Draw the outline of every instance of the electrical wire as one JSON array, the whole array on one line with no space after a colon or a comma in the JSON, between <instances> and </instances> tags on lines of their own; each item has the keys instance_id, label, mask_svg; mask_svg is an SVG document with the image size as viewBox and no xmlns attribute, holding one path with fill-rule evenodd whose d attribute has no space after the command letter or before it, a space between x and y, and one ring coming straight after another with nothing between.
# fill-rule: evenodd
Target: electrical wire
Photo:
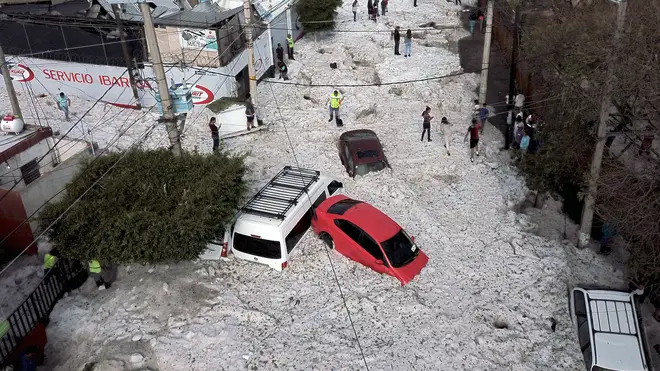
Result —
<instances>
[{"instance_id":1,"label":"electrical wire","mask_svg":"<svg viewBox=\"0 0 660 371\"><path fill-rule=\"evenodd\" d=\"M105 96L110 90L114 85L113 84L104 92L102 96L93 103L91 107L87 110L83 116L79 118L77 122L73 125L71 127L44 155L37 160L37 163L39 163L49 154L54 150L57 146L77 125ZM24 178L24 176L20 176L22 177L8 190L5 193L0 199L0 203L10 194L12 190L16 188L16 187ZM126 72L125 70L120 77L121 78Z\"/></svg>"},{"instance_id":2,"label":"electrical wire","mask_svg":"<svg viewBox=\"0 0 660 371\"><path fill-rule=\"evenodd\" d=\"M88 188L84 191L82 195L75 200L59 217L47 227L28 245L11 261L0 271L0 276L4 272L38 240L42 236L58 221L94 186L100 181L102 177L106 175L115 166L113 166L107 171ZM0 241L1 246L9 237L32 218L47 204L66 190L72 185L68 184L45 202L38 208L27 218L17 226L6 236ZM134 125L142 118L148 114L146 111L143 116L137 119L115 138L113 143L117 141ZM90 165L99 159L104 152L103 152L91 161ZM123 159L130 150L126 150L122 155L119 160ZM156 125L153 125L144 132L146 133L154 129ZM141 138L139 138L128 148L130 149Z\"/></svg>"},{"instance_id":3,"label":"electrical wire","mask_svg":"<svg viewBox=\"0 0 660 371\"><path fill-rule=\"evenodd\" d=\"M349 308L333 263L329 251L328 247L325 243L324 246L333 274L336 283L340 293L351 326L354 333L355 339L367 371L369 371L369 367L355 327ZM293 144L288 132L284 118L277 102L277 98L272 85L269 85L280 120L283 126L286 137L292 152L293 157L297 167L301 168L297 158ZM311 207L313 208L313 203L306 189L304 189ZM258 48L257 49L260 59L262 57Z\"/></svg>"}]
</instances>

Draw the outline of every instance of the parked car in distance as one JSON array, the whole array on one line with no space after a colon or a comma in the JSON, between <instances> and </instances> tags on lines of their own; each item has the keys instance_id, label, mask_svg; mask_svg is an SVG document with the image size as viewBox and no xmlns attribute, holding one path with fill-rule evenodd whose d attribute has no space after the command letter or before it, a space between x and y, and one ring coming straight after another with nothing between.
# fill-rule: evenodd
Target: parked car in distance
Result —
<instances>
[{"instance_id":1,"label":"parked car in distance","mask_svg":"<svg viewBox=\"0 0 660 371\"><path fill-rule=\"evenodd\" d=\"M571 319L576 327L580 350L583 355L586 369L590 371L644 371L649 370L646 359L648 359L644 342L643 330L640 325L639 317L633 293L610 290L592 290L576 287L570 293L570 303Z\"/></svg>"},{"instance_id":2,"label":"parked car in distance","mask_svg":"<svg viewBox=\"0 0 660 371\"><path fill-rule=\"evenodd\" d=\"M317 207L315 215L312 219L312 227L314 231L330 248L334 248L341 254L378 272L390 275L398 279L403 286L412 280L428 264L428 256L420 250L414 242L414 237L409 236L396 222L375 207L364 202L352 199L344 195L337 195L328 198Z\"/></svg>"},{"instance_id":3,"label":"parked car in distance","mask_svg":"<svg viewBox=\"0 0 660 371\"><path fill-rule=\"evenodd\" d=\"M358 175L364 175L370 172L375 172L380 171L390 166L384 154L382 146L375 132L365 129L346 131L341 135L337 144L340 159L342 163L351 177Z\"/></svg>"}]
</instances>

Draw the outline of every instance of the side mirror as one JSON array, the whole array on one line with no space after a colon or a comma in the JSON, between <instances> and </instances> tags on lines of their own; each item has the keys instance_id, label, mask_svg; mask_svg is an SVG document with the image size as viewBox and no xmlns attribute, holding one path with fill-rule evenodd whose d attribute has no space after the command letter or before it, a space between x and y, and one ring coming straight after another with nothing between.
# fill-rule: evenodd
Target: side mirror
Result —
<instances>
[{"instance_id":1,"label":"side mirror","mask_svg":"<svg viewBox=\"0 0 660 371\"><path fill-rule=\"evenodd\" d=\"M414 244L415 240L415 237L413 236L411 236L411 240Z\"/></svg>"}]
</instances>

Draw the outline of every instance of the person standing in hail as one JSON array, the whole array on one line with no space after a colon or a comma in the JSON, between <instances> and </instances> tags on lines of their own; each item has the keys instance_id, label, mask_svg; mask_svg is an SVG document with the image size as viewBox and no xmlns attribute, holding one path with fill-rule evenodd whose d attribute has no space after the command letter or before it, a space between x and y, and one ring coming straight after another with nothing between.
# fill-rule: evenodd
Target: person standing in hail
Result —
<instances>
[{"instance_id":1,"label":"person standing in hail","mask_svg":"<svg viewBox=\"0 0 660 371\"><path fill-rule=\"evenodd\" d=\"M291 35L292 34L287 34L286 41L287 41L287 45L288 59L291 60L295 60L294 55L294 41Z\"/></svg>"},{"instance_id":2,"label":"person standing in hail","mask_svg":"<svg viewBox=\"0 0 660 371\"><path fill-rule=\"evenodd\" d=\"M340 119L340 115L339 111L344 98L343 98L341 94L338 90L334 90L330 97L329 104L329 113L330 117L328 121L330 123L333 119L333 114L336 121Z\"/></svg>"},{"instance_id":3,"label":"person standing in hail","mask_svg":"<svg viewBox=\"0 0 660 371\"><path fill-rule=\"evenodd\" d=\"M421 138L421 141L423 141L425 132L427 135L427 140L428 142L432 141L430 137L430 133L431 121L433 118L433 116L430 116L431 110L431 108L427 106L422 114L423 120L423 130Z\"/></svg>"},{"instance_id":4,"label":"person standing in hail","mask_svg":"<svg viewBox=\"0 0 660 371\"><path fill-rule=\"evenodd\" d=\"M412 34L412 33L411 29L407 29L404 41L404 57L411 57Z\"/></svg>"},{"instance_id":5,"label":"person standing in hail","mask_svg":"<svg viewBox=\"0 0 660 371\"><path fill-rule=\"evenodd\" d=\"M216 125L216 119L217 118L213 117L210 119L209 126L210 130L213 144L212 149L213 152L217 151L219 147L219 130L217 126Z\"/></svg>"},{"instance_id":6,"label":"person standing in hail","mask_svg":"<svg viewBox=\"0 0 660 371\"><path fill-rule=\"evenodd\" d=\"M393 36L394 42L394 54L396 55L400 55L399 49L400 39L400 27L396 25Z\"/></svg>"},{"instance_id":7,"label":"person standing in hail","mask_svg":"<svg viewBox=\"0 0 660 371\"><path fill-rule=\"evenodd\" d=\"M352 11L354 15L354 22L356 22L357 17L357 13L359 5L358 0L354 0L353 4L352 5Z\"/></svg>"}]
</instances>

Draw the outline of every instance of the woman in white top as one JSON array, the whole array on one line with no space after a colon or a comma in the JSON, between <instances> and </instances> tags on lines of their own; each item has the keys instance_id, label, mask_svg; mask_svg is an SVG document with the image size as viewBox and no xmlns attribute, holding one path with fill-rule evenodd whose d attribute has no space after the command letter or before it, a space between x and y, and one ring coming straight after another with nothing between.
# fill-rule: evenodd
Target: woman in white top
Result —
<instances>
[{"instance_id":1,"label":"woman in white top","mask_svg":"<svg viewBox=\"0 0 660 371\"><path fill-rule=\"evenodd\" d=\"M359 4L358 5L358 0L354 0L353 4L352 5L352 9L354 16L354 22L356 22L356 16Z\"/></svg>"}]
</instances>

